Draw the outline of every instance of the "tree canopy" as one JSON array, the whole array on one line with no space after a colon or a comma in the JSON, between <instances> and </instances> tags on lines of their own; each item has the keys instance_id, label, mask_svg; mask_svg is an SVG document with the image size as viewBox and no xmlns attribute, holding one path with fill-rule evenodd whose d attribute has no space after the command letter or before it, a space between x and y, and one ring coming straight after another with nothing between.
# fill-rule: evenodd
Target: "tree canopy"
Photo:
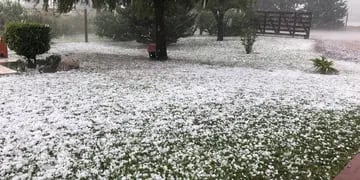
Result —
<instances>
[{"instance_id":1,"label":"tree canopy","mask_svg":"<svg viewBox=\"0 0 360 180\"><path fill-rule=\"evenodd\" d=\"M345 26L343 20L346 15L347 11L347 5L345 0L287 0L257 0L257 8L261 10L282 11L295 11L295 10L313 12L313 27L320 28L336 28Z\"/></svg>"},{"instance_id":2,"label":"tree canopy","mask_svg":"<svg viewBox=\"0 0 360 180\"><path fill-rule=\"evenodd\" d=\"M306 4L305 5L304 10L308 11L313 12L313 26L316 28L336 28L343 27L344 25L344 18L346 15L348 11L347 5L345 0L325 0L319 1L307 0Z\"/></svg>"},{"instance_id":3,"label":"tree canopy","mask_svg":"<svg viewBox=\"0 0 360 180\"><path fill-rule=\"evenodd\" d=\"M218 41L222 41L224 37L224 20L225 14L228 10L233 8L237 9L248 8L246 7L249 2L252 2L252 0L203 0L203 7L211 11L213 14L216 20L217 24L217 39Z\"/></svg>"},{"instance_id":4,"label":"tree canopy","mask_svg":"<svg viewBox=\"0 0 360 180\"><path fill-rule=\"evenodd\" d=\"M305 0L257 0L257 8L261 10L280 11L293 11L297 9L297 7L305 2Z\"/></svg>"}]
</instances>

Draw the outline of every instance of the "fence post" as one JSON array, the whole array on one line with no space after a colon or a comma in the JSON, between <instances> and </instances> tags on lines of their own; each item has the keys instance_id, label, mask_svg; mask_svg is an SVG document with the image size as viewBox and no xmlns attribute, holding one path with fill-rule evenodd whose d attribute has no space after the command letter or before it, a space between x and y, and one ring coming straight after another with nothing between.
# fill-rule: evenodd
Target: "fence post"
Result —
<instances>
[{"instance_id":1,"label":"fence post","mask_svg":"<svg viewBox=\"0 0 360 180\"><path fill-rule=\"evenodd\" d=\"M348 11L346 15L345 26L345 31L347 31L348 25L349 16L349 12Z\"/></svg>"},{"instance_id":2,"label":"fence post","mask_svg":"<svg viewBox=\"0 0 360 180\"><path fill-rule=\"evenodd\" d=\"M264 20L263 25L264 26L263 33L264 35L266 33L267 23L267 18L268 12L265 12L264 16Z\"/></svg>"},{"instance_id":3,"label":"fence post","mask_svg":"<svg viewBox=\"0 0 360 180\"><path fill-rule=\"evenodd\" d=\"M292 33L292 37L295 37L296 28L298 19L298 15L296 11L294 14L294 19L292 20L294 20L292 32L291 35Z\"/></svg>"},{"instance_id":4,"label":"fence post","mask_svg":"<svg viewBox=\"0 0 360 180\"><path fill-rule=\"evenodd\" d=\"M85 8L84 11L84 24L85 38L85 42L88 42L88 23L87 12L87 8Z\"/></svg>"}]
</instances>

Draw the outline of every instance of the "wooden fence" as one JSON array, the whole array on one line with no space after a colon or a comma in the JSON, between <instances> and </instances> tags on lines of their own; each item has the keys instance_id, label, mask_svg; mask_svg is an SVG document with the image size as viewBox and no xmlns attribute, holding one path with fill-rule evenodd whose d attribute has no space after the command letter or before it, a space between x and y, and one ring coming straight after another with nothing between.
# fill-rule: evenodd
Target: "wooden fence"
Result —
<instances>
[{"instance_id":1,"label":"wooden fence","mask_svg":"<svg viewBox=\"0 0 360 180\"><path fill-rule=\"evenodd\" d=\"M312 19L312 12L285 12L261 11L257 11L257 16L258 34L265 34L284 35L293 36L291 37L298 36L303 36L307 40L310 36L310 31Z\"/></svg>"}]
</instances>

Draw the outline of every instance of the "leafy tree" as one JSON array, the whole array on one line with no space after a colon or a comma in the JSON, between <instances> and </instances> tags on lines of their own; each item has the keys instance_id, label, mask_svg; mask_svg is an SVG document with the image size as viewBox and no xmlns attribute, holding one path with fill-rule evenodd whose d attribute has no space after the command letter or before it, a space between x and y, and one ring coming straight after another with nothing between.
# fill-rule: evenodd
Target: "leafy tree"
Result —
<instances>
[{"instance_id":1,"label":"leafy tree","mask_svg":"<svg viewBox=\"0 0 360 180\"><path fill-rule=\"evenodd\" d=\"M257 8L261 10L282 11L296 11L294 10L313 12L313 27L318 28L337 28L345 26L343 20L346 15L347 11L346 0L257 0Z\"/></svg>"},{"instance_id":2,"label":"leafy tree","mask_svg":"<svg viewBox=\"0 0 360 180\"><path fill-rule=\"evenodd\" d=\"M165 4L166 8L165 13L166 40L167 44L176 42L180 37L184 37L189 36L194 34L195 28L195 21L197 14L193 12L194 4L188 3L192 1L178 1L174 2L168 1ZM156 41L155 32L155 20L153 15L151 14L148 16L138 16L131 6L127 8L117 8L116 16L122 16L128 19L130 28L135 38L138 42L147 43Z\"/></svg>"},{"instance_id":3,"label":"leafy tree","mask_svg":"<svg viewBox=\"0 0 360 180\"><path fill-rule=\"evenodd\" d=\"M304 0L257 0L257 8L261 10L278 11L292 11L296 10L298 6L304 3Z\"/></svg>"},{"instance_id":4,"label":"leafy tree","mask_svg":"<svg viewBox=\"0 0 360 180\"><path fill-rule=\"evenodd\" d=\"M167 51L166 39L165 20L165 1L163 0L153 0L153 6L155 10L155 29L156 33L155 38L156 36L156 58L159 60L165 60L168 58ZM140 1L142 0L137 0Z\"/></svg>"},{"instance_id":5,"label":"leafy tree","mask_svg":"<svg viewBox=\"0 0 360 180\"><path fill-rule=\"evenodd\" d=\"M154 17L155 37L156 47L156 59L159 60L164 60L168 59L167 53L167 49L166 34L165 20L166 2L170 0L154 0L149 1L137 0L133 0L131 6L136 9L137 15L137 16L141 17L152 16ZM171 0L172 1L177 1L175 0Z\"/></svg>"},{"instance_id":6,"label":"leafy tree","mask_svg":"<svg viewBox=\"0 0 360 180\"><path fill-rule=\"evenodd\" d=\"M213 14L217 23L217 39L218 41L222 41L224 37L225 32L224 27L224 21L225 13L230 9L234 8L238 9L243 8L246 4L248 0L204 0L203 3L203 4L205 8L210 10Z\"/></svg>"},{"instance_id":7,"label":"leafy tree","mask_svg":"<svg viewBox=\"0 0 360 180\"><path fill-rule=\"evenodd\" d=\"M0 31L2 31L4 27L5 22L18 22L24 19L25 13L24 8L22 7L17 3L10 1L6 1L4 2L0 1Z\"/></svg>"},{"instance_id":8,"label":"leafy tree","mask_svg":"<svg viewBox=\"0 0 360 180\"><path fill-rule=\"evenodd\" d=\"M322 1L307 0L304 10L308 11L313 12L313 27L318 28L336 28L343 27L344 25L344 17L346 16L348 9L347 10L347 5L345 0L320 0Z\"/></svg>"}]
</instances>

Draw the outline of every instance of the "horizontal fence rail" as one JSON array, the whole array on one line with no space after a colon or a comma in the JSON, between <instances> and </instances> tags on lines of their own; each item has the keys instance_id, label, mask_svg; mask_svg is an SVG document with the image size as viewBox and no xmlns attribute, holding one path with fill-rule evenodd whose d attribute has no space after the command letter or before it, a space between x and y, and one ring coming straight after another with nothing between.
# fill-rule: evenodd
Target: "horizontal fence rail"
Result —
<instances>
[{"instance_id":1,"label":"horizontal fence rail","mask_svg":"<svg viewBox=\"0 0 360 180\"><path fill-rule=\"evenodd\" d=\"M256 22L258 27L257 32L259 34L288 35L293 37L298 36L303 36L307 40L310 36L310 31L312 19L312 12L284 12L278 11L280 12L272 11L257 11L257 15Z\"/></svg>"}]
</instances>

